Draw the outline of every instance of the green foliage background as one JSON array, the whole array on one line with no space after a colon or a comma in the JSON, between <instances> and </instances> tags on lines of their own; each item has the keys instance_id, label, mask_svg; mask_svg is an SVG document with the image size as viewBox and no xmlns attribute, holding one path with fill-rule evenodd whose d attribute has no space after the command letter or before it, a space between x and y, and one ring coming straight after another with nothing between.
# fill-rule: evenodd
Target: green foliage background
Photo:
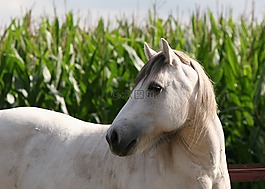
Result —
<instances>
[{"instance_id":1,"label":"green foliage background","mask_svg":"<svg viewBox=\"0 0 265 189\"><path fill-rule=\"evenodd\" d=\"M147 42L155 49L159 49L160 38L164 37L174 47L185 52L202 63L206 71L215 84L215 88L219 109L219 116L223 124L225 132L227 149L227 155L229 163L265 163L265 68L265 21L259 22L254 20L248 21L243 19L236 21L231 17L226 18L222 15L215 19L211 11L201 15L196 12L191 16L189 25L181 24L179 20L170 15L167 19L158 18L150 11L146 23L139 26L135 20L117 19L113 27L109 22L99 20L96 27L80 27L79 21L75 22L73 12L68 12L61 23L56 15L53 19L43 18L38 22L32 20L30 11L22 18L13 20L0 36L0 109L21 106L36 106L63 112L86 121L105 123L110 123L114 118L129 96L129 92L133 86L134 80L142 63L146 61L143 50L143 42ZM234 184L232 188L264 188L264 182L252 183Z\"/></svg>"}]
</instances>

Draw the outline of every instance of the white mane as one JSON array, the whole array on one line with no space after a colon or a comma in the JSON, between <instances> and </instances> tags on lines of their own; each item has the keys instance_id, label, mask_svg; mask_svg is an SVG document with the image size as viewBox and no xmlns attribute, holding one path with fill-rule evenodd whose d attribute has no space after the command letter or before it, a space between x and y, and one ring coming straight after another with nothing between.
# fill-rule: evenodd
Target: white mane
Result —
<instances>
[{"instance_id":1,"label":"white mane","mask_svg":"<svg viewBox=\"0 0 265 189\"><path fill-rule=\"evenodd\" d=\"M213 120L216 114L217 105L216 103L214 91L213 86L210 79L209 78L206 74L201 65L196 61L192 59L187 55L184 53L180 51L174 51L178 56L180 59L184 64L188 64L197 72L198 76L198 88L196 98L196 104L194 105L195 109L195 113L189 118L188 123L192 128L195 132L189 132L193 134L193 136L189 137L192 141L189 141L189 145L188 147L191 151L191 149L196 142L198 142L199 138L201 138L209 123L209 122Z\"/></svg>"}]
</instances>

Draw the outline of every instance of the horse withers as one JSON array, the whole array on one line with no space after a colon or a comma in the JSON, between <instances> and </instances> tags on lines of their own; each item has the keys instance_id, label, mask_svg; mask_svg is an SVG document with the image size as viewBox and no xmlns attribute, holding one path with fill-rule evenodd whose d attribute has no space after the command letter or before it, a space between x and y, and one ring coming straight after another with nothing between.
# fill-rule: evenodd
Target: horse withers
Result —
<instances>
[{"instance_id":1,"label":"horse withers","mask_svg":"<svg viewBox=\"0 0 265 189\"><path fill-rule=\"evenodd\" d=\"M103 125L84 122L64 114L38 108L22 107L0 111L0 188L17 189L132 189L138 188L153 189L165 188L170 189L230 189L230 184L226 162L224 139L222 127L216 112L216 104L212 84L199 64L185 54L179 51L172 50L165 40L161 39L163 51L155 52L145 44L145 51L148 61L139 73L131 96L111 125Z\"/></svg>"}]
</instances>

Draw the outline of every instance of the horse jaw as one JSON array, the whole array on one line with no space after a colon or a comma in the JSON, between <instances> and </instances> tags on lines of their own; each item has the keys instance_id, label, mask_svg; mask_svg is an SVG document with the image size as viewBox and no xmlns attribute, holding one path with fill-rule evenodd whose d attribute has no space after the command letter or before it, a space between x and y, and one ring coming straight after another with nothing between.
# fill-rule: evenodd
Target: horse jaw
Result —
<instances>
[{"instance_id":1,"label":"horse jaw","mask_svg":"<svg viewBox=\"0 0 265 189\"><path fill-rule=\"evenodd\" d=\"M144 51L147 58L149 61L156 53L157 55L157 52L150 48L146 42L144 44Z\"/></svg>"}]
</instances>

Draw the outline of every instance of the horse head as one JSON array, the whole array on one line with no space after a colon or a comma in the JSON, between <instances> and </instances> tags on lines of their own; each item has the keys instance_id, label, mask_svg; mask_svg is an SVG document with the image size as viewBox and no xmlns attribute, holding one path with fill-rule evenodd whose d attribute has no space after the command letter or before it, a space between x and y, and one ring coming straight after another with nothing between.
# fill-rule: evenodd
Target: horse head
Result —
<instances>
[{"instance_id":1,"label":"horse head","mask_svg":"<svg viewBox=\"0 0 265 189\"><path fill-rule=\"evenodd\" d=\"M190 58L182 52L173 50L165 39L161 39L162 50L158 52L154 51L145 43L144 50L148 61L139 73L136 79L136 83L129 99L114 120L107 133L106 138L113 153L120 156L127 156L138 152L142 152L149 148L157 145L163 139L176 133L188 124L195 123L196 117L205 117L204 113L197 113L205 110L209 104L209 109L215 109L215 99L212 103L208 104L208 96L214 99L214 93L210 89L210 94L203 95L205 91L200 80L207 78L203 82L208 81L211 88L211 84L207 77L198 63Z\"/></svg>"}]
</instances>

